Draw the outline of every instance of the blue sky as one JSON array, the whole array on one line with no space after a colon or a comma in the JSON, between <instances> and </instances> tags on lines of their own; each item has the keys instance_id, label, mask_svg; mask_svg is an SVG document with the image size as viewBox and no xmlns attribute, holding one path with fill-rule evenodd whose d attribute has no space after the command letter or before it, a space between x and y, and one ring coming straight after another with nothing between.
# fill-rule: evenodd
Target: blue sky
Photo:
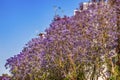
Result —
<instances>
[{"instance_id":1,"label":"blue sky","mask_svg":"<svg viewBox=\"0 0 120 80\"><path fill-rule=\"evenodd\" d=\"M8 70L5 69L4 65L6 61L8 58L13 56L19 53L27 42L33 38L36 37L39 32L44 32L45 29L49 27L49 25L51 22L55 14L54 6L62 7L61 8L61 10L58 10L57 13L61 15L66 15L71 16L73 15L73 11L80 5L77 5L81 2L86 2L89 0L0 0L0 75L3 73L8 73Z\"/></svg>"}]
</instances>

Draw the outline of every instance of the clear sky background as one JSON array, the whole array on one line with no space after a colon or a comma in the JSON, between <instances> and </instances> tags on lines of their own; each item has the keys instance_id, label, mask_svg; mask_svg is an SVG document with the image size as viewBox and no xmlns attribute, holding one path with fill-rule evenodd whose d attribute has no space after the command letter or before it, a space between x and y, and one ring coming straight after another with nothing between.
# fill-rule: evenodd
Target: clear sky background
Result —
<instances>
[{"instance_id":1,"label":"clear sky background","mask_svg":"<svg viewBox=\"0 0 120 80\"><path fill-rule=\"evenodd\" d=\"M0 0L0 75L2 75L4 73L8 73L8 69L7 71L4 66L6 62L6 59L20 53L19 52L23 49L23 48L26 43L33 38L36 37L39 32L44 32L45 29L49 27L49 25L53 19L53 18L55 14L54 6L62 7L61 8L61 10L58 10L57 13L61 15L65 15L72 16L74 12L75 9L79 7L79 3L82 2L86 2L89 0Z\"/></svg>"}]
</instances>

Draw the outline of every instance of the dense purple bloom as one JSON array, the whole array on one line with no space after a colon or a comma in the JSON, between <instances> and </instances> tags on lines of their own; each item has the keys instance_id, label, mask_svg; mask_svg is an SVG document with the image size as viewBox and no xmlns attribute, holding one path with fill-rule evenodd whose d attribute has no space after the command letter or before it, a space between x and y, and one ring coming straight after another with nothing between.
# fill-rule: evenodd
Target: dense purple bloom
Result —
<instances>
[{"instance_id":1,"label":"dense purple bloom","mask_svg":"<svg viewBox=\"0 0 120 80\"><path fill-rule=\"evenodd\" d=\"M9 67L14 79L20 79L24 80L28 78L32 80L36 79L34 78L41 79L45 76L47 78L45 79L50 78L56 76L57 76L56 80L61 80L65 78L65 76L71 76L70 73L72 74L74 70L77 76L78 75L76 71L79 71L82 65L83 71L91 71L91 69L95 64L99 64L99 66L98 71L102 69L103 65L100 64L102 63L106 63L105 60L111 58L117 54L116 49L118 45L117 41L118 39L118 35L120 34L118 31L117 20L116 7L111 7L107 4L109 3L104 3L104 4L100 2L99 4L97 3L91 3L88 7L88 8L84 10L78 9L77 13L73 16L69 17L65 16L62 18L59 16L55 16L55 17L49 28L44 31L47 33L43 34L46 36L43 38L41 37L35 38L28 42L21 52L17 55L8 59L6 64L6 68L7 66ZM88 65L92 67L88 68L83 66L87 66Z\"/></svg>"},{"instance_id":2,"label":"dense purple bloom","mask_svg":"<svg viewBox=\"0 0 120 80\"><path fill-rule=\"evenodd\" d=\"M7 74L2 74L4 75L0 76L0 80L12 80L10 76Z\"/></svg>"}]
</instances>

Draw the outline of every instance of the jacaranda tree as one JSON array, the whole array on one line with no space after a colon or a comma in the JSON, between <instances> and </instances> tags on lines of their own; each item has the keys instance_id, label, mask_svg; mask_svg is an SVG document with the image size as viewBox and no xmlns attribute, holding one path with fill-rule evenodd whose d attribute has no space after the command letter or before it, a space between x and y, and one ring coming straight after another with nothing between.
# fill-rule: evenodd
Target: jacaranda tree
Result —
<instances>
[{"instance_id":1,"label":"jacaranda tree","mask_svg":"<svg viewBox=\"0 0 120 80\"><path fill-rule=\"evenodd\" d=\"M57 15L55 16L53 21L48 29L46 29L44 35L41 35L37 38L35 38L28 42L24 48L19 54L12 57L8 59L5 66L9 68L12 75L12 79L15 80L89 80L87 79L94 80L98 80L99 78L103 78L103 80L114 79L118 79L116 76L120 73L116 68L118 69L116 63L118 59L118 54L117 50L116 50L119 44L118 42L120 33L118 29L120 27L118 24L118 19L119 21L118 14L116 8L120 8L119 4L113 6L109 3L106 1L101 0L98 2L94 1L80 7L80 9L76 10L75 15L74 15L70 17L67 16L61 17ZM120 0L116 0L117 3L120 3ZM86 7L88 8L83 8Z\"/></svg>"}]
</instances>

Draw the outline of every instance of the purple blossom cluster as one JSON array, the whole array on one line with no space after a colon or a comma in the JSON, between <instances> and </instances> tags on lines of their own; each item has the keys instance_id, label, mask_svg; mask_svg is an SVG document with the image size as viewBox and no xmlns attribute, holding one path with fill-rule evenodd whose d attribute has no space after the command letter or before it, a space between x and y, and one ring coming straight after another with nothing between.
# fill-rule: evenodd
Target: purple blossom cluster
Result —
<instances>
[{"instance_id":1,"label":"purple blossom cluster","mask_svg":"<svg viewBox=\"0 0 120 80\"><path fill-rule=\"evenodd\" d=\"M0 80L11 80L11 77L6 74L2 74L4 75L0 76Z\"/></svg>"},{"instance_id":2,"label":"purple blossom cluster","mask_svg":"<svg viewBox=\"0 0 120 80\"><path fill-rule=\"evenodd\" d=\"M33 39L26 44L26 45L20 54L16 55L15 56L8 59L6 64L5 66L10 68L11 73L13 74L13 78L16 80L17 79L19 80L20 79L24 80L30 76L32 76L29 78L32 78L33 76L30 75L34 74L36 74L40 72L41 65L42 61L41 63L43 56L42 58L43 54L43 50L44 48L43 39L41 38L35 38ZM35 76L37 75L34 75Z\"/></svg>"},{"instance_id":3,"label":"purple blossom cluster","mask_svg":"<svg viewBox=\"0 0 120 80\"><path fill-rule=\"evenodd\" d=\"M90 4L87 9L83 10L79 9L76 12L74 16L69 17L65 16L62 18L59 16L55 16L55 17L49 28L45 30L44 38L42 37L35 38L28 42L24 48L19 54L12 57L8 59L6 64L5 66L10 68L10 71L13 76L13 80L64 80L62 79L69 80L84 80L80 78L82 78L86 79L87 77L92 78L89 76L92 76L94 72L97 76L99 74L106 75L102 72L103 66L103 64L107 64L107 63L112 57L117 55L116 49L118 45L118 41L117 43L119 33L117 23L117 18L116 7L111 7L108 3L104 3L102 2L98 4L94 3ZM116 1L120 2L119 0ZM96 68L96 70L93 69Z\"/></svg>"}]
</instances>

